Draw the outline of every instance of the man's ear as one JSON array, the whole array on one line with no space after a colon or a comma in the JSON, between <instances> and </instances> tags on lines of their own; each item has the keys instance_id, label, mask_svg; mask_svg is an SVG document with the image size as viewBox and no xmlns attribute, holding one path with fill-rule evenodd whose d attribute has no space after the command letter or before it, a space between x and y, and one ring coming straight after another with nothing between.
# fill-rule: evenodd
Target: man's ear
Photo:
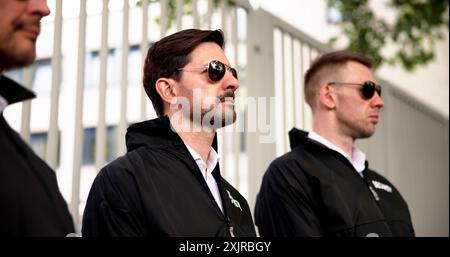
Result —
<instances>
[{"instance_id":1,"label":"man's ear","mask_svg":"<svg viewBox=\"0 0 450 257\"><path fill-rule=\"evenodd\" d=\"M156 81L155 86L156 90L158 94L159 94L163 101L169 104L173 102L173 98L177 96L175 86L175 81L172 79L164 78L160 78Z\"/></svg>"},{"instance_id":2,"label":"man's ear","mask_svg":"<svg viewBox=\"0 0 450 257\"><path fill-rule=\"evenodd\" d=\"M319 92L319 99L320 105L321 105L328 109L334 109L336 106L336 93L333 87L329 85L326 85L322 86Z\"/></svg>"}]
</instances>

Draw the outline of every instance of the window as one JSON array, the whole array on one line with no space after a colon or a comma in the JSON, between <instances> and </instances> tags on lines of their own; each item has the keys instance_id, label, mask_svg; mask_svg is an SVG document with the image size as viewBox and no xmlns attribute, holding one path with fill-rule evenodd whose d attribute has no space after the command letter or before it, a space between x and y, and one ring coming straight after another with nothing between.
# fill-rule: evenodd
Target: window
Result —
<instances>
[{"instance_id":1,"label":"window","mask_svg":"<svg viewBox=\"0 0 450 257\"><path fill-rule=\"evenodd\" d=\"M36 92L37 96L42 95L49 95L51 91L52 77L52 73L51 60L49 59L40 59L42 60L37 60L35 64L35 70L33 78L32 87L33 91Z\"/></svg>"},{"instance_id":2,"label":"window","mask_svg":"<svg viewBox=\"0 0 450 257\"><path fill-rule=\"evenodd\" d=\"M135 45L136 46L131 46L130 49L128 59L128 85L131 86L137 86L141 85L142 75L142 63L141 54L139 46Z\"/></svg>"},{"instance_id":3,"label":"window","mask_svg":"<svg viewBox=\"0 0 450 257\"><path fill-rule=\"evenodd\" d=\"M85 61L85 88L88 89L94 88L98 86L99 80L100 62L98 50L94 52L91 52L87 54Z\"/></svg>"},{"instance_id":4,"label":"window","mask_svg":"<svg viewBox=\"0 0 450 257\"><path fill-rule=\"evenodd\" d=\"M23 69L13 69L5 71L5 76L6 76L11 79L15 81L20 84L22 83L23 77Z\"/></svg>"},{"instance_id":5,"label":"window","mask_svg":"<svg viewBox=\"0 0 450 257\"><path fill-rule=\"evenodd\" d=\"M93 165L95 162L96 132L96 128L84 128L83 155L83 165ZM117 139L116 126L107 126L106 153L106 161L110 162L116 158L117 146Z\"/></svg>"},{"instance_id":6,"label":"window","mask_svg":"<svg viewBox=\"0 0 450 257\"><path fill-rule=\"evenodd\" d=\"M40 158L44 160L46 159L47 143L47 139L48 137L47 132L42 132L40 133L32 133L30 143L33 150ZM60 139L59 141L60 136L58 132L57 145L57 166L59 166L60 160Z\"/></svg>"},{"instance_id":7,"label":"window","mask_svg":"<svg viewBox=\"0 0 450 257\"><path fill-rule=\"evenodd\" d=\"M85 88L90 89L98 88L100 81L100 58L99 51L94 51L88 53L86 57L85 74L86 74L85 79ZM120 60L118 55L116 49L110 49L108 53L107 66L107 83L108 87L120 85Z\"/></svg>"},{"instance_id":8,"label":"window","mask_svg":"<svg viewBox=\"0 0 450 257\"><path fill-rule=\"evenodd\" d=\"M129 47L127 68L128 70L128 86L137 86L141 85L142 75L142 62L140 48L137 44ZM93 51L88 53L86 57L85 74L85 87L88 89L98 88L100 80L100 60L99 51ZM120 86L121 77L121 50L115 49L109 49L107 67L107 81L108 87L116 87Z\"/></svg>"},{"instance_id":9,"label":"window","mask_svg":"<svg viewBox=\"0 0 450 257\"><path fill-rule=\"evenodd\" d=\"M31 136L31 142L30 140L31 146L34 151L41 159L45 159L46 154L47 142L47 133L46 132L42 133L33 133Z\"/></svg>"}]
</instances>

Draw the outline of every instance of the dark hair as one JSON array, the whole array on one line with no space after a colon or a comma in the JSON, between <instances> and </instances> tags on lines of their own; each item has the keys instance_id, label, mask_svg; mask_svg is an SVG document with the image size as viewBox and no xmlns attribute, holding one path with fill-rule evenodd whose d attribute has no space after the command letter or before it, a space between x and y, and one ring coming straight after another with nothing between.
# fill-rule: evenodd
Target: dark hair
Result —
<instances>
[{"instance_id":1,"label":"dark hair","mask_svg":"<svg viewBox=\"0 0 450 257\"><path fill-rule=\"evenodd\" d=\"M155 84L158 79L162 77L175 79L177 82L180 78L180 73L177 69L184 67L190 60L189 54L199 45L204 42L213 42L217 44L222 48L224 47L224 38L222 30L209 30L187 29L178 32L171 35L167 36L156 42L149 48L145 61L143 72L143 86L152 103L157 115L159 116L163 115L163 102L160 96L156 90Z\"/></svg>"},{"instance_id":2,"label":"dark hair","mask_svg":"<svg viewBox=\"0 0 450 257\"><path fill-rule=\"evenodd\" d=\"M352 61L357 62L365 66L370 69L372 66L372 61L371 59L360 54L346 51L338 51L325 54L315 59L308 70L305 75L304 82L305 100L314 110L314 106L313 106L315 95L317 95L321 85L323 79L326 77L326 79L331 79L328 77L335 77L340 75L339 72L347 62Z\"/></svg>"}]
</instances>

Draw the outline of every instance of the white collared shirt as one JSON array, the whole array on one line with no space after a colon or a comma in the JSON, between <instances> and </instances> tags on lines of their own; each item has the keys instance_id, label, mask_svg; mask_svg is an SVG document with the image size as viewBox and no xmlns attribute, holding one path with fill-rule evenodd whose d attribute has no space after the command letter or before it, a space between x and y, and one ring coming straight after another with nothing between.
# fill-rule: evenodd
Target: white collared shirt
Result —
<instances>
[{"instance_id":1,"label":"white collared shirt","mask_svg":"<svg viewBox=\"0 0 450 257\"><path fill-rule=\"evenodd\" d=\"M4 108L8 105L8 101L2 96L0 94L0 112L2 112Z\"/></svg>"},{"instance_id":2,"label":"white collared shirt","mask_svg":"<svg viewBox=\"0 0 450 257\"><path fill-rule=\"evenodd\" d=\"M332 143L328 140L311 130L308 134L308 138L309 138L318 142L324 145L330 149L335 151L339 153L345 157L347 159L348 159L360 176L363 177L363 172L365 168L365 164L366 158L365 154L360 150L354 146L352 148L352 156L350 156L344 151L340 148Z\"/></svg>"},{"instance_id":3,"label":"white collared shirt","mask_svg":"<svg viewBox=\"0 0 450 257\"><path fill-rule=\"evenodd\" d=\"M202 174L202 176L205 180L214 198L223 214L223 208L221 199L218 186L216 181L212 175L214 169L218 163L219 160L217 152L211 147L206 164L197 152L192 148L186 144L185 145L198 166Z\"/></svg>"}]
</instances>

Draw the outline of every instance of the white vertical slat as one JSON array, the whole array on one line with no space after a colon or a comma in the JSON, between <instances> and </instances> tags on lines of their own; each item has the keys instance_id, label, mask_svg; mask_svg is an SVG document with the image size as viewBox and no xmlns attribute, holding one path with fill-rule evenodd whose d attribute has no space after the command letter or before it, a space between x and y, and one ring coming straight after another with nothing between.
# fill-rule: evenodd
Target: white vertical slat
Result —
<instances>
[{"instance_id":1,"label":"white vertical slat","mask_svg":"<svg viewBox=\"0 0 450 257\"><path fill-rule=\"evenodd\" d=\"M176 0L176 11L175 9L176 17L176 27L178 31L182 29L183 23L182 25L183 8L183 0Z\"/></svg>"},{"instance_id":2,"label":"white vertical slat","mask_svg":"<svg viewBox=\"0 0 450 257\"><path fill-rule=\"evenodd\" d=\"M109 50L108 47L108 29L109 17L108 0L103 0L102 16L101 37L100 60L100 72L99 95L98 124L96 130L96 149L95 162L97 171L99 171L106 161L105 154L106 156L106 123L105 119L106 109L106 99L107 77L107 62Z\"/></svg>"},{"instance_id":3,"label":"white vertical slat","mask_svg":"<svg viewBox=\"0 0 450 257\"><path fill-rule=\"evenodd\" d=\"M213 4L213 0L208 0L207 18L207 27L210 29L212 29L212 21L213 7L214 9Z\"/></svg>"},{"instance_id":4,"label":"white vertical slat","mask_svg":"<svg viewBox=\"0 0 450 257\"><path fill-rule=\"evenodd\" d=\"M285 152L289 151L290 147L289 141L288 132L294 124L294 118L293 87L292 62L292 40L291 36L286 32L283 36L283 45L284 53L283 58L284 58L283 62L284 92L284 102L285 112L284 110L285 118L285 127L283 132L285 140Z\"/></svg>"},{"instance_id":5,"label":"white vertical slat","mask_svg":"<svg viewBox=\"0 0 450 257\"><path fill-rule=\"evenodd\" d=\"M229 145L229 132L226 131L226 129L221 129L216 133L220 133L220 135L222 143L218 146L221 162L221 169L223 173L224 177L228 177L229 179L230 173L229 175L228 164L229 160L228 155ZM220 4L221 16L221 24L225 39L226 40L227 40L226 33L226 21L225 23L226 17L226 1L221 0ZM211 1L209 2L208 3L208 12L210 11L210 7L212 8L213 3ZM211 28L211 23L210 26Z\"/></svg>"},{"instance_id":6,"label":"white vertical slat","mask_svg":"<svg viewBox=\"0 0 450 257\"><path fill-rule=\"evenodd\" d=\"M31 103L30 101L26 101L22 103L21 116L21 122L20 133L25 142L29 143L30 141L31 136L30 129L31 107ZM32 66L25 68L24 71L23 83L26 88L31 89L32 87L33 79L33 75L35 71L35 65L32 65Z\"/></svg>"},{"instance_id":7,"label":"white vertical slat","mask_svg":"<svg viewBox=\"0 0 450 257\"><path fill-rule=\"evenodd\" d=\"M312 129L312 125L313 123L312 118L312 114L310 106L305 102L304 103L304 109L303 113L304 117L304 122L303 127L304 125L304 130L306 130L308 131ZM309 44L305 44L305 46L307 50L307 52L304 51L303 65L305 73L309 68L311 63L311 47Z\"/></svg>"},{"instance_id":8,"label":"white vertical slat","mask_svg":"<svg viewBox=\"0 0 450 257\"><path fill-rule=\"evenodd\" d=\"M275 90L275 96L278 101L277 106L279 111L276 111L279 121L278 120L279 125L277 129L277 138L280 138L279 142L277 142L277 157L285 153L286 147L287 137L285 132L286 130L286 108L285 104L286 100L285 96L286 86L286 80L284 72L285 70L285 63L286 49L284 45L284 31L279 30L279 49L280 47L279 54L279 61L278 65L279 80L279 84Z\"/></svg>"},{"instance_id":9,"label":"white vertical slat","mask_svg":"<svg viewBox=\"0 0 450 257\"><path fill-rule=\"evenodd\" d=\"M192 0L192 5L191 3L192 8L193 24L194 28L198 28L197 29L201 26L200 25L198 10L198 0Z\"/></svg>"},{"instance_id":10,"label":"white vertical slat","mask_svg":"<svg viewBox=\"0 0 450 257\"><path fill-rule=\"evenodd\" d=\"M120 83L121 90L120 99L121 97L120 116L119 125L117 131L117 154L118 156L122 155L126 153L125 134L127 126L127 104L128 72L128 64L129 42L129 5L128 0L125 0L123 4L123 23L122 38L121 61L121 85Z\"/></svg>"},{"instance_id":11,"label":"white vertical slat","mask_svg":"<svg viewBox=\"0 0 450 257\"><path fill-rule=\"evenodd\" d=\"M274 46L274 75L275 87L274 91L275 101L275 113L277 114L275 117L275 132L276 138L282 140L277 140L276 144L276 156L281 156L284 152L285 147L284 120L284 110L283 105L284 101L284 97L283 83L284 85L283 76L283 59L284 51L283 44L282 33L279 29L275 29L273 34Z\"/></svg>"},{"instance_id":12,"label":"white vertical slat","mask_svg":"<svg viewBox=\"0 0 450 257\"><path fill-rule=\"evenodd\" d=\"M300 42L300 62L301 68L300 70L302 75L303 91L304 89L304 75L307 69L305 66L306 65L305 60L305 53L304 49L305 47L304 43ZM302 100L301 104L302 106L302 117L301 124L300 128L305 130L306 128L305 124L306 122L306 116L305 118L306 112L306 106L308 105L304 97ZM306 94L305 91L304 94Z\"/></svg>"},{"instance_id":13,"label":"white vertical slat","mask_svg":"<svg viewBox=\"0 0 450 257\"><path fill-rule=\"evenodd\" d=\"M160 22L160 36L161 38L165 36L167 31L167 11L168 1L166 0L160 0L161 9Z\"/></svg>"},{"instance_id":14,"label":"white vertical slat","mask_svg":"<svg viewBox=\"0 0 450 257\"><path fill-rule=\"evenodd\" d=\"M78 41L77 64L76 94L75 103L75 117L74 138L73 136L74 144L73 161L72 184L71 196L70 209L76 228L80 227L79 213L80 193L80 177L82 162L83 136L83 123L82 125L83 111L84 83L85 75L86 29L86 0L80 0L80 11L79 20Z\"/></svg>"},{"instance_id":15,"label":"white vertical slat","mask_svg":"<svg viewBox=\"0 0 450 257\"><path fill-rule=\"evenodd\" d=\"M247 40L246 44L247 52L247 64L246 68L248 85L248 95L258 97L270 103L265 106L258 106L258 114L264 113L258 119L262 116L266 117L269 122L268 116L274 117L275 122L270 122L271 127L274 127L279 116L272 106L277 106L269 99L274 96L277 87L274 70L277 70L274 52L278 51L275 46L273 20L268 18L262 10L249 11L247 18ZM248 191L248 202L252 212L254 211L256 196L260 188L262 176L270 163L276 155L277 143L270 140L275 132L270 127L269 132L258 129L253 133L247 133L246 141L246 145L248 160L248 176L250 180Z\"/></svg>"},{"instance_id":16,"label":"white vertical slat","mask_svg":"<svg viewBox=\"0 0 450 257\"><path fill-rule=\"evenodd\" d=\"M243 171L240 171L240 133L235 123L235 129L233 133L232 132L233 146L234 169L235 175L235 187L239 189L241 185L240 175L241 175ZM239 56L238 49L238 37L237 33L238 29L237 22L237 8L232 7L231 12L232 23L231 30L231 43L233 47L234 51L233 61L232 65L237 68L238 60ZM236 108L237 115L240 115L240 110Z\"/></svg>"},{"instance_id":17,"label":"white vertical slat","mask_svg":"<svg viewBox=\"0 0 450 257\"><path fill-rule=\"evenodd\" d=\"M304 92L303 83L302 78L303 80L303 72L301 63L302 53L302 47L301 43L295 39L293 47L293 66L294 82L294 86L295 120L295 126L300 129L302 125L303 114Z\"/></svg>"},{"instance_id":18,"label":"white vertical slat","mask_svg":"<svg viewBox=\"0 0 450 257\"><path fill-rule=\"evenodd\" d=\"M220 0L221 20L221 25L223 32L224 30L225 35L229 34L228 33L226 21L227 21L227 11L228 13L227 6L227 0Z\"/></svg>"},{"instance_id":19,"label":"white vertical slat","mask_svg":"<svg viewBox=\"0 0 450 257\"><path fill-rule=\"evenodd\" d=\"M49 129L48 133L46 155L46 160L48 164L51 168L55 169L57 165L58 137L58 122L59 100L60 95L61 73L61 61L62 55L61 51L62 31L62 1L56 1L55 15L54 26L53 45L52 66L52 85L51 94L50 117Z\"/></svg>"},{"instance_id":20,"label":"white vertical slat","mask_svg":"<svg viewBox=\"0 0 450 257\"><path fill-rule=\"evenodd\" d=\"M140 49L142 61L142 66L140 67L144 67L146 55L147 51L149 47L148 36L148 7L149 5L148 0L143 0L142 3L142 37L140 45ZM140 120L146 120L147 118L147 106L148 102L146 93L144 89L142 88L140 92L141 92L140 113Z\"/></svg>"}]
</instances>

